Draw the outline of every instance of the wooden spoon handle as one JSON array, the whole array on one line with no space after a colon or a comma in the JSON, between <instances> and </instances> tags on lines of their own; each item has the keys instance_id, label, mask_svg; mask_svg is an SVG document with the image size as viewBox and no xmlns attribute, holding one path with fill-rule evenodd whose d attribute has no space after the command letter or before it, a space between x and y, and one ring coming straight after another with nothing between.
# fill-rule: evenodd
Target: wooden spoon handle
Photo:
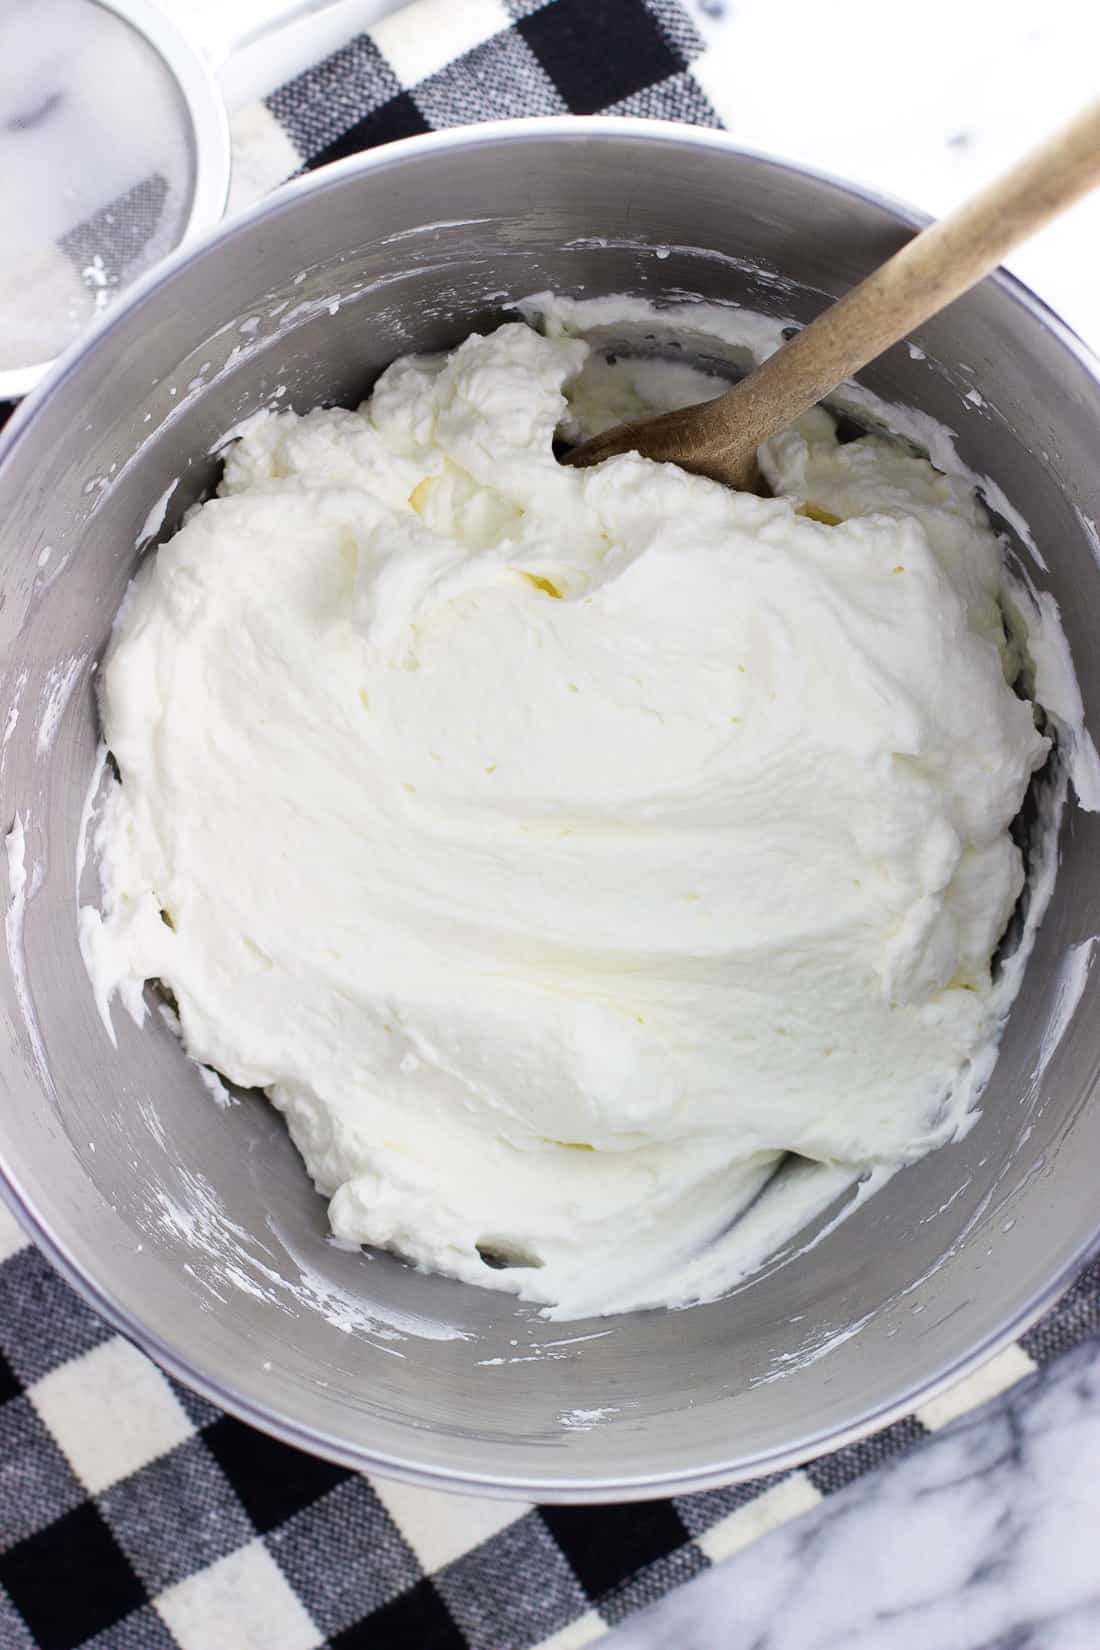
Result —
<instances>
[{"instance_id":1,"label":"wooden spoon handle","mask_svg":"<svg viewBox=\"0 0 1100 1650\"><path fill-rule=\"evenodd\" d=\"M738 487L748 486L758 446L823 398L830 391L988 274L1010 250L1100 182L1100 104L1098 100L988 187L921 232L879 268L820 315L750 375L717 400L635 426L635 439L613 440L630 432L612 431L577 451L580 462L593 462L616 451L638 450Z\"/></svg>"}]
</instances>

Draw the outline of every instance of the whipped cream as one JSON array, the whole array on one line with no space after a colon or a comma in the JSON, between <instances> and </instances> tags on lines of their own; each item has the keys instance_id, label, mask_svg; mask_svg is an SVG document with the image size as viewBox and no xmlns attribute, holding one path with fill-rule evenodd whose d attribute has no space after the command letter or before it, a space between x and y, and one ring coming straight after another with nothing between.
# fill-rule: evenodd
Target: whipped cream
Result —
<instances>
[{"instance_id":1,"label":"whipped cream","mask_svg":"<svg viewBox=\"0 0 1100 1650\"><path fill-rule=\"evenodd\" d=\"M841 445L830 415L816 410L761 453L775 498L746 496L629 454L583 472L558 465L552 439L716 393L723 385L685 365L613 358L591 343L622 309L542 301L544 334L518 321L443 356L396 361L361 409L258 415L228 452L220 492L144 565L121 611L102 679L104 731L120 772L99 833L104 908L81 912L82 942L104 1013L114 990L139 1014L141 982L157 977L174 993L187 1053L239 1085L264 1087L285 1118L340 1240L388 1247L422 1265L543 1304L560 1317L716 1296L856 1180L874 1180L961 1133L989 1068L1019 971L989 966L1025 880L1009 827L1048 748L1030 702L1012 689L1022 661L1003 623L1001 550L968 484L877 436ZM776 347L780 324L728 312L720 328L753 356Z\"/></svg>"}]
</instances>

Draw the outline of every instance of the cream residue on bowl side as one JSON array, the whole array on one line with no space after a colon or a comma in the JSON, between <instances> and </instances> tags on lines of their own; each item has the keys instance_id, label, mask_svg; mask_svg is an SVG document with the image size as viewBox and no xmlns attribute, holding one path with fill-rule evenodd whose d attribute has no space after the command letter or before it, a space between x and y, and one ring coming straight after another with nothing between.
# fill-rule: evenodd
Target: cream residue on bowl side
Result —
<instances>
[{"instance_id":1,"label":"cream residue on bowl side","mask_svg":"<svg viewBox=\"0 0 1100 1650\"><path fill-rule=\"evenodd\" d=\"M442 361L400 362L383 377L365 417L337 412L251 421L229 453L222 493L141 574L108 665L107 728L125 780L105 815L107 918L86 907L81 933L100 999L155 974L176 992L189 1052L239 1083L266 1086L287 1119L342 1237L391 1245L435 1268L522 1293L564 1315L717 1295L850 1187L960 1133L991 1066L1014 968L989 981L987 961L1021 884L1005 829L1044 746L997 672L1012 666L999 615L999 553L966 489L884 442L840 448L819 413L765 455L779 500L752 500L629 458L590 473L562 471L548 452L565 382L579 427L694 398L719 385L687 364L607 361L607 339L631 330L759 355L778 344L783 324L734 311L534 300L550 339L513 326ZM840 552L901 643L950 612L953 702L984 704L994 775L970 768L941 818L934 778L920 768L922 702L892 699L891 671L915 671L896 644L884 655L840 575ZM767 742L738 767L738 741L776 719L790 775L813 773L817 739L843 789L829 877L802 885L797 831L806 792L775 767L757 813L739 814L769 759ZM265 908L253 866L232 853L234 819L254 799L292 865L309 866L317 940L295 954ZM876 854L904 881L896 934L867 951L880 984L814 1013L829 953L810 916L817 886L846 945L864 946L861 923L894 909ZM217 859L192 876L157 827L140 705L186 706L193 732L152 764L169 780L176 826L202 792L187 858L208 831ZM220 674L237 705L256 685L235 675L249 655L265 658L263 739L217 712ZM877 696L885 692L911 771L885 767L865 797L859 762L874 759ZM203 979L218 933L242 945L240 999L229 1012ZM190 666L175 634L191 637L223 600L238 640ZM723 856L756 819L755 854L776 864L752 887ZM809 660L836 711L831 735L817 729L813 699L789 698ZM861 676L836 675L821 629L855 637ZM304 837L300 794L326 798L324 857ZM221 749L230 810L194 741L210 733ZM745 932L766 948L778 948L743 977L732 937ZM746 607L774 627L726 659ZM293 979L295 1010L262 1006L284 973ZM890 1105L869 1059L881 1040L891 1059ZM306 655L324 666L314 705L302 699ZM770 999L762 984L790 967L801 985ZM291 753L279 743L304 710L309 734ZM794 1023L793 1054L765 1052L760 1034L787 1036ZM874 1022L874 991L892 1005L890 1036ZM281 872L279 907L293 918L296 883ZM212 927L196 913L209 894L221 903ZM222 531L238 545L228 562L210 540ZM279 775L294 772L294 801L279 801ZM807 627L798 610L808 587L818 605ZM263 579L263 607L250 609L251 578ZM334 758L349 792L330 797ZM723 1108L740 1109L736 1147ZM729 1100L729 1070L749 1075ZM314 556L315 589L297 584ZM805 1160L774 1172L789 1149Z\"/></svg>"}]
</instances>

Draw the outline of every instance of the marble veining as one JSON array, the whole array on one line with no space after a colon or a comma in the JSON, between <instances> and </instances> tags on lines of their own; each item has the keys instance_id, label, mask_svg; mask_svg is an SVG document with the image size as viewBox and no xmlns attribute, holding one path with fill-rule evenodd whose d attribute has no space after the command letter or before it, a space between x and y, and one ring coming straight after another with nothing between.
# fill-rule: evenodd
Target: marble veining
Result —
<instances>
[{"instance_id":1,"label":"marble veining","mask_svg":"<svg viewBox=\"0 0 1100 1650\"><path fill-rule=\"evenodd\" d=\"M1100 1641L1100 1344L1091 1340L992 1401L680 1589L609 1636L606 1650L966 1650L1092 1650Z\"/></svg>"}]
</instances>

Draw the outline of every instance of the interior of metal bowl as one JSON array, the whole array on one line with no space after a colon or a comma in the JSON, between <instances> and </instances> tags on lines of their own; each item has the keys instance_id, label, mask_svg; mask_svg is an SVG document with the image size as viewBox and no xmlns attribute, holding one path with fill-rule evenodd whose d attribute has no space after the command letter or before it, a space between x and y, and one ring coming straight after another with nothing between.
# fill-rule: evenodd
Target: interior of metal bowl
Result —
<instances>
[{"instance_id":1,"label":"interior of metal bowl","mask_svg":"<svg viewBox=\"0 0 1100 1650\"><path fill-rule=\"evenodd\" d=\"M1098 922L1100 822L1071 805L1063 830L1061 871L978 1123L964 1139L909 1168L811 1247L800 1247L713 1305L554 1324L508 1296L421 1274L390 1256L340 1252L326 1241L326 1217L277 1116L257 1094L220 1109L156 1012L141 1031L116 1011L117 1047L102 1027L78 950L76 877L83 808L98 749L93 667L137 560L217 478L216 448L231 427L260 407L353 403L397 354L443 348L502 317L505 302L544 288L583 296L622 292L734 302L805 321L899 244L909 230L894 208L692 130L629 122L561 121L487 127L397 146L288 190L148 285L16 418L0 468L1 636L4 824L24 827L26 886L11 874L2 988L4 1105L0 1108L0 1157L14 1197L49 1254L117 1323L179 1375L246 1418L321 1454L447 1486L561 1500L669 1493L773 1470L883 1424L1018 1331L1070 1276L1100 1224L1093 1167L1100 1157L1100 1107L1091 1102L1100 1060L1100 981L1088 965ZM1090 520L1100 515L1100 390L1082 350L1028 295L1001 279L981 287L865 375L879 395L924 410L956 431L963 460L996 481L1033 529L1049 571L1032 570L1059 600L1094 727L1100 728L1100 575Z\"/></svg>"}]
</instances>

